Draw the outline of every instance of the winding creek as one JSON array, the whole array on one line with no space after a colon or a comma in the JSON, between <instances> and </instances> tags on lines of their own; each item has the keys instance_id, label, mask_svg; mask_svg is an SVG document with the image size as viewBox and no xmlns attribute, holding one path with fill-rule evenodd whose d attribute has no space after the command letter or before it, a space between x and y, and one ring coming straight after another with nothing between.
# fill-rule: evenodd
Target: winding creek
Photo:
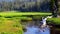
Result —
<instances>
[{"instance_id":1,"label":"winding creek","mask_svg":"<svg viewBox=\"0 0 60 34\"><path fill-rule=\"evenodd\" d=\"M50 28L48 27L43 28L43 29L33 26L31 27L26 27L27 31L23 33L26 34L50 34Z\"/></svg>"},{"instance_id":2,"label":"winding creek","mask_svg":"<svg viewBox=\"0 0 60 34\"><path fill-rule=\"evenodd\" d=\"M58 34L56 33L60 34L60 28L59 30L60 26L59 28L60 25L54 25L53 23L49 24L48 23L48 27L41 28L39 23L41 22L33 21L29 21L31 22L25 22L26 24L25 23L26 27L25 25L26 32L25 30L24 34ZM24 23L23 22L23 24L24 24ZM38 24L37 25L37 23L38 23ZM57 28L58 28L58 29L57 30Z\"/></svg>"}]
</instances>

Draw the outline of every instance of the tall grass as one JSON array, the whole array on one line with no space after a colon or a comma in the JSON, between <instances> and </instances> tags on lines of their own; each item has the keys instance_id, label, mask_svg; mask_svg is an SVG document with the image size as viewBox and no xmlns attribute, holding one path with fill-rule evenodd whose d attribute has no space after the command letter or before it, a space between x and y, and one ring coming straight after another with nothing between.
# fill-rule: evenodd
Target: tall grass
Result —
<instances>
[{"instance_id":1,"label":"tall grass","mask_svg":"<svg viewBox=\"0 0 60 34\"><path fill-rule=\"evenodd\" d=\"M28 15L51 15L51 13L47 13L37 12L0 12L0 16L15 16L19 15L17 16Z\"/></svg>"},{"instance_id":2,"label":"tall grass","mask_svg":"<svg viewBox=\"0 0 60 34\"><path fill-rule=\"evenodd\" d=\"M52 21L50 22L58 25L60 25L60 18L50 18L46 21Z\"/></svg>"},{"instance_id":3,"label":"tall grass","mask_svg":"<svg viewBox=\"0 0 60 34\"><path fill-rule=\"evenodd\" d=\"M10 19L2 17L0 17L1 18L0 21L0 34L23 34L22 26L19 21L18 19L14 19L10 18Z\"/></svg>"}]
</instances>

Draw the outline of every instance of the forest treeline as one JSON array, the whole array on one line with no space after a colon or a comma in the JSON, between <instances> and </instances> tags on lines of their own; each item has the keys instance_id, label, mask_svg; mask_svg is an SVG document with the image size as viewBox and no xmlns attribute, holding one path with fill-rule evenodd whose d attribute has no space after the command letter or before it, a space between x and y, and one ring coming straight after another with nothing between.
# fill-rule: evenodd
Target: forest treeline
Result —
<instances>
[{"instance_id":1,"label":"forest treeline","mask_svg":"<svg viewBox=\"0 0 60 34\"><path fill-rule=\"evenodd\" d=\"M21 11L39 11L37 12L42 11L48 11L46 12L50 11L49 7L50 9L50 2L47 0L46 1L44 0L40 1L42 0L32 0L26 1L28 0L25 1L15 0L13 1L8 1L10 2L4 1L0 1L0 11L10 11L14 10Z\"/></svg>"}]
</instances>

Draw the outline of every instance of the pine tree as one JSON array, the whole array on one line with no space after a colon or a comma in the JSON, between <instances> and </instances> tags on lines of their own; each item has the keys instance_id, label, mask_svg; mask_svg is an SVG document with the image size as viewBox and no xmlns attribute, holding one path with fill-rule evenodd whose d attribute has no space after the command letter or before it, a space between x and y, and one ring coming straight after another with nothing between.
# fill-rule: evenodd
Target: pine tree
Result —
<instances>
[{"instance_id":1,"label":"pine tree","mask_svg":"<svg viewBox=\"0 0 60 34\"><path fill-rule=\"evenodd\" d=\"M52 12L53 17L57 17L58 5L58 0L51 0L50 5L50 9Z\"/></svg>"}]
</instances>

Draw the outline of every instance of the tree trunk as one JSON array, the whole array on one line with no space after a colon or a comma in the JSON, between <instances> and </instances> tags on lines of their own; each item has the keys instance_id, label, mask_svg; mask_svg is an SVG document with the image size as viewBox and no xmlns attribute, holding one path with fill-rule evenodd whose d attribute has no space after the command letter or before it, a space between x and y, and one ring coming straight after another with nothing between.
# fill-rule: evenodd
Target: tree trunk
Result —
<instances>
[{"instance_id":1,"label":"tree trunk","mask_svg":"<svg viewBox=\"0 0 60 34\"><path fill-rule=\"evenodd\" d=\"M53 17L57 17L58 5L58 0L51 0L50 7L50 9L52 12Z\"/></svg>"}]
</instances>

